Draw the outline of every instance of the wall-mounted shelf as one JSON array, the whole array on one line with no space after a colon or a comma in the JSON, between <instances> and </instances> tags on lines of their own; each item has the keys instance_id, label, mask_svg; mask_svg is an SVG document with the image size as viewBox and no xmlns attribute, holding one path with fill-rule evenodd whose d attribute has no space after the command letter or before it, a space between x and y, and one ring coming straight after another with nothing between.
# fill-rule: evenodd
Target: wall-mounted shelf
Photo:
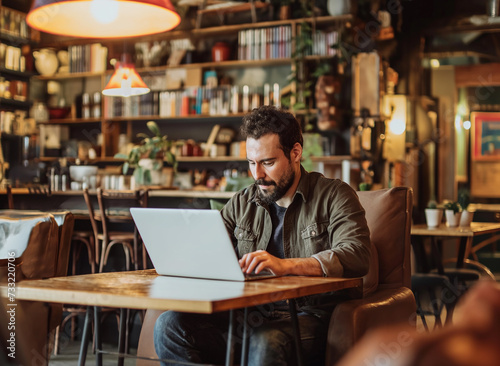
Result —
<instances>
[{"instance_id":1,"label":"wall-mounted shelf","mask_svg":"<svg viewBox=\"0 0 500 366\"><path fill-rule=\"evenodd\" d=\"M52 119L47 121L39 122L37 123L42 124L72 124L93 123L99 123L102 121L101 118L85 118L87 119L81 118L77 118L73 119L69 118L65 118L63 119Z\"/></svg>"},{"instance_id":2,"label":"wall-mounted shelf","mask_svg":"<svg viewBox=\"0 0 500 366\"><path fill-rule=\"evenodd\" d=\"M2 107L19 108L24 110L30 108L32 104L30 101L21 101L13 99L0 98L0 104Z\"/></svg>"},{"instance_id":3,"label":"wall-mounted shelf","mask_svg":"<svg viewBox=\"0 0 500 366\"><path fill-rule=\"evenodd\" d=\"M6 42L10 44L17 45L32 45L36 43L30 39L25 38L14 35L4 30L0 31L0 41Z\"/></svg>"},{"instance_id":4,"label":"wall-mounted shelf","mask_svg":"<svg viewBox=\"0 0 500 366\"><path fill-rule=\"evenodd\" d=\"M130 117L125 116L108 118L105 118L106 121L115 122L142 121L150 120L161 121L174 121L197 122L204 121L209 122L213 122L214 119L222 120L237 119L243 117L246 113L237 113L239 114L219 115L195 115L179 116L167 117L156 115L128 116Z\"/></svg>"},{"instance_id":5,"label":"wall-mounted shelf","mask_svg":"<svg viewBox=\"0 0 500 366\"><path fill-rule=\"evenodd\" d=\"M0 68L0 74L6 74L11 76L14 77L25 80L29 79L34 76L34 73L30 72L23 72L15 70L13 70L5 68Z\"/></svg>"},{"instance_id":6,"label":"wall-mounted shelf","mask_svg":"<svg viewBox=\"0 0 500 366\"><path fill-rule=\"evenodd\" d=\"M55 74L50 76L42 75L37 75L33 77L36 80L46 81L55 80L63 80L78 79L95 77L96 78L103 77L104 73L86 72L82 72L80 73L67 73Z\"/></svg>"},{"instance_id":7,"label":"wall-mounted shelf","mask_svg":"<svg viewBox=\"0 0 500 366\"><path fill-rule=\"evenodd\" d=\"M120 135L126 134L129 141L133 141L137 132L148 132L145 122L151 120L158 122L163 132L173 139L193 139L198 142L207 141L211 128L215 124L225 125L236 130L235 126L247 112L224 115L188 114L184 108L180 114L176 109L177 116L166 116L174 109L173 105L187 95L190 104L195 99L196 107L189 106L189 112L195 111L200 112L198 96L203 92L204 103L214 101L214 97L198 84L204 70L217 70L218 77L222 74L231 80L231 86L238 86L241 91L233 93L228 84L227 96L225 90L213 90L222 95L221 100L226 101L234 95L241 99L243 84L256 89L256 85L252 85L253 79L248 82L248 75L244 75L247 68L260 68L266 70L260 80L273 86L279 84L281 91L288 85L286 78L296 65L291 57L271 58L278 56L289 56L294 48L295 37L302 22L314 22L318 30L325 33L341 27L352 19L352 15L342 15L311 18L269 21L195 29L188 31L172 31L138 38L136 42L166 41L180 39L190 39L194 45L201 40L207 41L208 47L212 41L224 40L243 47L243 43L238 42L240 36L248 30L259 30L268 28L276 31L280 38L269 36L268 40L271 50L260 51L256 48L247 48L247 54L237 54L243 60L231 60L220 62L201 62L171 66L138 67L137 71L144 77L148 77L157 84L151 87L156 94L120 100L106 97L101 98L101 117L86 119L63 119L46 121L41 124L69 125L73 136L78 124L93 123L100 124L100 131L95 132L92 125L92 137L102 133L101 157L92 162L121 163L112 157L119 151ZM113 70L109 69L103 72L87 72L60 74L49 76L36 75L33 80L45 82L53 80L60 82L66 90L78 91L80 79L82 87L80 93L98 94L105 85ZM166 79L165 74L172 69L181 69L188 70L201 69L201 73L193 72L195 82L185 89L186 94L181 95L182 91L171 86L167 87L161 76ZM187 164L218 162L234 162L240 165L246 162L245 158L222 156L217 157L178 157L179 162ZM87 40L64 39L60 37L53 43L46 43L42 46L60 48L87 44L97 41ZM109 48L109 57L116 57L116 46L124 40L101 40L102 45ZM332 59L334 56L307 56L303 60L309 67L314 62ZM262 92L249 90L249 99L258 92L260 100L256 105L262 104L265 99ZM161 99L167 93L179 93L180 97L172 97ZM210 111L219 113L233 108L215 108ZM66 102L74 100L72 95L66 97ZM268 59L251 60L242 58L260 58ZM283 29L290 30L287 36ZM314 109L308 113L316 113ZM154 115L149 113L163 113Z\"/></svg>"},{"instance_id":8,"label":"wall-mounted shelf","mask_svg":"<svg viewBox=\"0 0 500 366\"><path fill-rule=\"evenodd\" d=\"M229 156L206 157L202 157L198 156L189 157L179 156L181 157L177 157L177 161L180 162L189 162L193 163L202 162L246 162L247 160L246 158Z\"/></svg>"}]
</instances>

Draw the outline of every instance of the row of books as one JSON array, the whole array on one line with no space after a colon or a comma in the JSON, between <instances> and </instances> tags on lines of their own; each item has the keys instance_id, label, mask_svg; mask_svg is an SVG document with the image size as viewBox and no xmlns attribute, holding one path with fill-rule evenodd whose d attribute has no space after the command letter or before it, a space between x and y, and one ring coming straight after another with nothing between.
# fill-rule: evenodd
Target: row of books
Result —
<instances>
[{"instance_id":1,"label":"row of books","mask_svg":"<svg viewBox=\"0 0 500 366\"><path fill-rule=\"evenodd\" d=\"M275 83L274 85L267 84L263 87L257 87L226 85L215 87L200 86L186 88L182 90L168 91L155 91L142 96L138 96L127 98L116 98L106 97L104 101L104 114L105 118L144 116L158 116L167 118L176 117L183 117L191 115L225 115L243 113L247 112L264 104L280 105L279 84Z\"/></svg>"},{"instance_id":2,"label":"row of books","mask_svg":"<svg viewBox=\"0 0 500 366\"><path fill-rule=\"evenodd\" d=\"M25 72L25 58L22 54L22 50L18 47L12 46L2 43L0 43L0 68L3 68L16 71Z\"/></svg>"},{"instance_id":3,"label":"row of books","mask_svg":"<svg viewBox=\"0 0 500 366\"><path fill-rule=\"evenodd\" d=\"M28 39L30 38L30 29L26 22L26 17L23 13L10 9L6 7L0 7L0 32L14 36L23 38Z\"/></svg>"},{"instance_id":4,"label":"row of books","mask_svg":"<svg viewBox=\"0 0 500 366\"><path fill-rule=\"evenodd\" d=\"M69 66L69 73L93 72L98 73L107 71L107 61L108 51L107 47L103 46L99 43L92 43L94 44L68 46Z\"/></svg>"},{"instance_id":5,"label":"row of books","mask_svg":"<svg viewBox=\"0 0 500 366\"><path fill-rule=\"evenodd\" d=\"M105 118L122 117L145 116L155 116L159 114L158 106L159 92L157 91L153 91L147 94L139 96L133 96L126 98L116 97L104 97L103 114Z\"/></svg>"},{"instance_id":6,"label":"row of books","mask_svg":"<svg viewBox=\"0 0 500 366\"><path fill-rule=\"evenodd\" d=\"M291 45L291 26L275 26L277 27L262 28L242 30L238 32L238 60L261 60L285 58L290 58L292 54Z\"/></svg>"},{"instance_id":7,"label":"row of books","mask_svg":"<svg viewBox=\"0 0 500 366\"><path fill-rule=\"evenodd\" d=\"M339 51L336 47L339 41L339 33L336 31L326 32L320 31L316 31L312 36L312 46L308 47L305 52L306 56L314 55L319 56L336 56Z\"/></svg>"},{"instance_id":8,"label":"row of books","mask_svg":"<svg viewBox=\"0 0 500 366\"><path fill-rule=\"evenodd\" d=\"M292 57L291 41L292 39L290 26L278 26L274 27L242 30L238 34L238 60L264 60L271 59L288 58ZM338 31L331 31L327 32L318 30L311 35L312 45L306 48L305 53L306 56L314 55L321 56L335 56L338 52L335 47L338 43L339 35Z\"/></svg>"}]
</instances>

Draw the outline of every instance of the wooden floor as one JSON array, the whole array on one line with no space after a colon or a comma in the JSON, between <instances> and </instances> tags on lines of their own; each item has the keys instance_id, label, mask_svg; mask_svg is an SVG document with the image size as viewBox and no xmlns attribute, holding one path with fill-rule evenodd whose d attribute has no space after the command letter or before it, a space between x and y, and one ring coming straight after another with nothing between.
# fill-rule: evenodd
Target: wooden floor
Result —
<instances>
[{"instance_id":1,"label":"wooden floor","mask_svg":"<svg viewBox=\"0 0 500 366\"><path fill-rule=\"evenodd\" d=\"M80 343L80 341L71 341L67 339L66 341L62 341L61 349L58 355L52 355L52 356L49 362L49 366L73 366L78 364L78 358ZM116 355L111 355L103 354L103 366L115 366L118 364ZM93 354L90 345L85 366L95 366L95 354ZM126 366L136 366L136 358L126 358L124 364ZM116 346L108 344L104 344L105 351L116 352ZM434 321L432 317L427 317L427 321L430 328L433 329ZM423 329L422 321L418 320L416 328ZM136 349L132 349L129 354L136 355ZM442 320L444 321L446 315L444 311Z\"/></svg>"},{"instance_id":2,"label":"wooden floor","mask_svg":"<svg viewBox=\"0 0 500 366\"><path fill-rule=\"evenodd\" d=\"M78 358L80 345L80 341L69 341L63 345L58 355L52 355L48 366L74 366L78 365ZM103 366L115 366L119 363L116 355L103 354ZM90 345L85 365L88 366L95 366L95 355L92 350ZM136 358L126 358L124 364L126 366L136 366ZM108 344L103 345L105 351L116 352L116 347ZM134 348L130 353L135 356L136 350Z\"/></svg>"}]
</instances>

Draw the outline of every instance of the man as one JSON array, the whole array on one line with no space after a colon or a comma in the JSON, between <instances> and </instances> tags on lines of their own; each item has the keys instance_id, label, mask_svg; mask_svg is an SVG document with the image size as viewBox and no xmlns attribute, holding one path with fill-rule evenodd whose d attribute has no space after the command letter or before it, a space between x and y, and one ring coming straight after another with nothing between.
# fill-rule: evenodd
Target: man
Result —
<instances>
[{"instance_id":1,"label":"man","mask_svg":"<svg viewBox=\"0 0 500 366\"><path fill-rule=\"evenodd\" d=\"M318 173L307 173L301 166L302 146L303 140L299 123L291 114L269 106L262 106L244 117L241 132L246 141L247 157L255 183L234 196L221 211L227 229L231 236L239 257L242 270L247 273L269 270L280 276L297 275L340 277L363 276L368 270L370 251L369 233L363 209L354 190L339 180L328 179ZM159 358L200 363L223 363L225 352L228 323L227 313L209 315L191 314L168 311L159 316L155 326L155 347ZM293 363L293 332L286 302L278 302L250 311L252 329L249 344L249 365L287 365ZM323 358L329 319L336 301L334 293L297 299L300 331L305 360L313 364L321 364Z\"/></svg>"}]
</instances>

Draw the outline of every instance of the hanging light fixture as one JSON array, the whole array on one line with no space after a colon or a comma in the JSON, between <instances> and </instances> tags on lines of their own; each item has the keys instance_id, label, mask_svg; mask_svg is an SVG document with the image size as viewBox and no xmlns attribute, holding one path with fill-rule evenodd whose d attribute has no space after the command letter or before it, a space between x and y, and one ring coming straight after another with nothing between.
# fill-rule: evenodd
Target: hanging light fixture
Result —
<instances>
[{"instance_id":1,"label":"hanging light fixture","mask_svg":"<svg viewBox=\"0 0 500 366\"><path fill-rule=\"evenodd\" d=\"M180 18L169 0L34 0L32 7L26 19L29 26L41 31L54 34L90 38L121 38L153 34L167 31L172 29L180 23Z\"/></svg>"},{"instance_id":2,"label":"hanging light fixture","mask_svg":"<svg viewBox=\"0 0 500 366\"><path fill-rule=\"evenodd\" d=\"M115 65L115 70L108 83L102 92L102 94L106 96L125 97L140 95L148 93L150 90L137 72L131 58L130 54L124 53L121 61L117 61Z\"/></svg>"}]
</instances>

